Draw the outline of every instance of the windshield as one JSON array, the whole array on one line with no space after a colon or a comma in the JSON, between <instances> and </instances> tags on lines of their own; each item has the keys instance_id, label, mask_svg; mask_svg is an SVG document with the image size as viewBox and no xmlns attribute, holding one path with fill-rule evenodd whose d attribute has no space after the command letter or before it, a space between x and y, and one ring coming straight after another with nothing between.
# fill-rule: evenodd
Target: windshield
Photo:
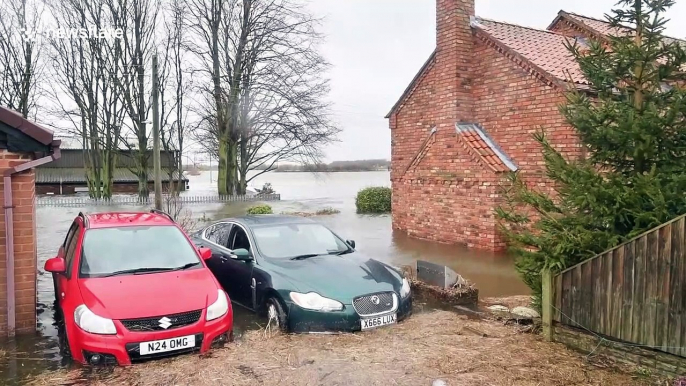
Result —
<instances>
[{"instance_id":1,"label":"windshield","mask_svg":"<svg viewBox=\"0 0 686 386\"><path fill-rule=\"evenodd\" d=\"M133 274L136 270L147 271L180 269L200 265L200 261L193 246L176 226L138 226L134 227L120 227L96 229L90 229L85 233L80 264L80 277L100 277L120 273L128 273Z\"/></svg>"},{"instance_id":2,"label":"windshield","mask_svg":"<svg viewBox=\"0 0 686 386\"><path fill-rule=\"evenodd\" d=\"M343 252L349 249L347 245L327 228L322 225L314 223L309 224L285 224L252 228L256 243L261 255L267 258L283 259L306 255L323 255Z\"/></svg>"}]
</instances>

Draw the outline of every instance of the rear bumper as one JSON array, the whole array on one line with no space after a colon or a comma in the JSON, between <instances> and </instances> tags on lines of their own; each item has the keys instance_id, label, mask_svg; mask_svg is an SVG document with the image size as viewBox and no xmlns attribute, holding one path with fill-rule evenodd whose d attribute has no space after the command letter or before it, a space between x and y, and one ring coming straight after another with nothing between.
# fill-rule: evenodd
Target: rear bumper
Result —
<instances>
[{"instance_id":1,"label":"rear bumper","mask_svg":"<svg viewBox=\"0 0 686 386\"><path fill-rule=\"evenodd\" d=\"M361 330L361 318L351 305L345 305L343 311L329 312L322 312L306 310L298 306L291 302L287 303L289 331L295 333L331 333L354 332ZM404 299L400 300L396 313L398 323L412 314L412 295Z\"/></svg>"},{"instance_id":2,"label":"rear bumper","mask_svg":"<svg viewBox=\"0 0 686 386\"><path fill-rule=\"evenodd\" d=\"M83 364L88 364L88 357L93 354L98 354L107 358L114 358L119 365L129 365L133 362L193 352L205 353L209 350L214 340L224 334L231 334L233 325L233 314L230 307L228 312L225 316L209 322L205 322L205 312L202 313L200 321L192 325L164 331L136 332L128 331L119 321L115 321L118 333L114 335L97 335L86 332L74 325L69 331L68 338L73 359ZM186 336L195 335L195 346L191 348L172 351L157 354L141 355L139 351L140 343Z\"/></svg>"}]
</instances>

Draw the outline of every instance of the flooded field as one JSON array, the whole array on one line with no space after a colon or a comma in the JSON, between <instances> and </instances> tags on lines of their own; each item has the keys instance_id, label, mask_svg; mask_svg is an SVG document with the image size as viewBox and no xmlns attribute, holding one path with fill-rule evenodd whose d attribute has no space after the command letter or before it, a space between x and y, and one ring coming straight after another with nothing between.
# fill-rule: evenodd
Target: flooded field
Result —
<instances>
[{"instance_id":1,"label":"flooded field","mask_svg":"<svg viewBox=\"0 0 686 386\"><path fill-rule=\"evenodd\" d=\"M398 265L411 264L418 259L426 260L447 265L477 285L481 297L497 297L528 294L528 288L521 282L514 269L512 259L507 256L471 251L458 246L444 245L412 239L391 229L391 219L389 215L377 216L359 215L355 213L354 198L358 190L367 186L390 185L389 172L369 172L365 173L341 173L321 174L299 173L269 173L257 177L252 185L260 188L265 182L270 182L276 191L281 194L282 201L270 203L275 213L286 212L310 212L329 207L340 210L339 214L317 217L344 238L356 241L358 251L376 259ZM0 378L10 384L30 374L47 369L71 365L60 354L53 307L54 297L51 278L42 269L45 260L54 256L73 218L81 211L87 212L146 209L131 206L121 207L76 208L42 207L37 209L38 275L38 333L33 336L23 336L1 348L7 352L0 360ZM233 203L229 204L195 204L187 206L195 218L217 219L243 214L250 203ZM216 172L206 172L198 176L190 176L190 190L186 193L192 195L213 194L215 187ZM258 327L264 322L236 306L235 311L235 329L238 334Z\"/></svg>"}]
</instances>

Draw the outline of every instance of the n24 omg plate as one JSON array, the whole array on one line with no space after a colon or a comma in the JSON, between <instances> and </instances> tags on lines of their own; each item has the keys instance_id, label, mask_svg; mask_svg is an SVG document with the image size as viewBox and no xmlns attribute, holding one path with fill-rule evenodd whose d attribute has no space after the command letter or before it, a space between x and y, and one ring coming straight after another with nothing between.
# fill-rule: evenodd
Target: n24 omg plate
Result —
<instances>
[{"instance_id":1,"label":"n24 omg plate","mask_svg":"<svg viewBox=\"0 0 686 386\"><path fill-rule=\"evenodd\" d=\"M140 355L147 355L166 352L186 349L195 347L195 335L189 335L180 337L140 343L139 350L140 348Z\"/></svg>"}]
</instances>

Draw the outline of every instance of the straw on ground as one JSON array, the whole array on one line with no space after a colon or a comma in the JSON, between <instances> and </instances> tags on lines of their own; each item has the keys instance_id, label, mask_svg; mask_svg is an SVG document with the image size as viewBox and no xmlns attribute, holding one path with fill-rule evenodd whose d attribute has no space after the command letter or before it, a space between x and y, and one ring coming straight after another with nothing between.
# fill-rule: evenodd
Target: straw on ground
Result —
<instances>
[{"instance_id":1,"label":"straw on ground","mask_svg":"<svg viewBox=\"0 0 686 386\"><path fill-rule=\"evenodd\" d=\"M239 341L204 357L189 355L116 369L104 375L86 376L83 371L61 371L46 373L30 382L34 385L51 385L85 381L91 385L239 385L253 384L274 385L429 385L436 379L445 380L450 386L465 385L596 385L617 386L654 384L655 380L606 367L601 368L584 360L584 356L566 349L562 345L546 343L537 335L519 333L517 328L493 321L471 320L451 312L438 311L415 315L399 325L363 333L338 335L265 335L264 331L250 331ZM471 333L473 329L485 333L486 337Z\"/></svg>"}]
</instances>

